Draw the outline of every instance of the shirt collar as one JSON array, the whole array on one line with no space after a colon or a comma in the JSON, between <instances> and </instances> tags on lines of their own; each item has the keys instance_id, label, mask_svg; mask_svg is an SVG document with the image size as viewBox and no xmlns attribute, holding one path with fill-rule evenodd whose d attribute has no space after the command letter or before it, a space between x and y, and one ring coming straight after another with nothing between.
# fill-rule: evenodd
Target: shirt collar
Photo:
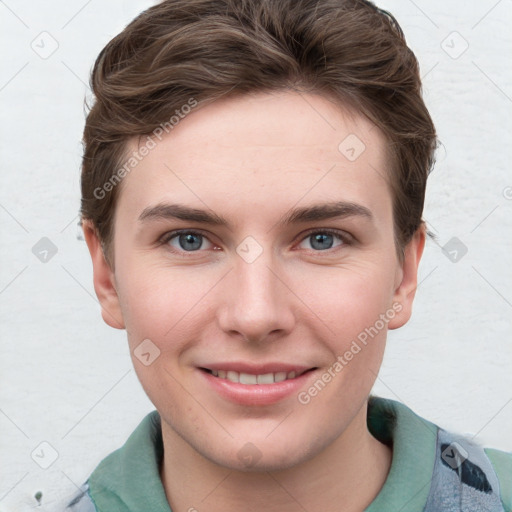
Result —
<instances>
[{"instance_id":1,"label":"shirt collar","mask_svg":"<svg viewBox=\"0 0 512 512\"><path fill-rule=\"evenodd\" d=\"M432 423L420 417L402 403L392 400L375 397L369 398L367 422L370 433L380 441L391 446L393 451L391 466L386 480L378 495L364 512L378 512L385 510L416 512L423 512L429 494L435 460L436 446L438 427Z\"/></svg>"},{"instance_id":2,"label":"shirt collar","mask_svg":"<svg viewBox=\"0 0 512 512\"><path fill-rule=\"evenodd\" d=\"M385 483L377 496L365 512L379 512L383 510L422 512L428 497L434 464L436 443L438 427L414 414L408 407L396 401L370 396L368 404L368 413L367 422L370 433L380 441L391 446L393 451L391 467ZM160 414L155 410L146 416L121 448L117 450L104 459L94 471L88 481L91 497L99 510L120 510L127 511L150 510L154 512L171 512L160 477L160 465L163 455L163 446Z\"/></svg>"}]
</instances>

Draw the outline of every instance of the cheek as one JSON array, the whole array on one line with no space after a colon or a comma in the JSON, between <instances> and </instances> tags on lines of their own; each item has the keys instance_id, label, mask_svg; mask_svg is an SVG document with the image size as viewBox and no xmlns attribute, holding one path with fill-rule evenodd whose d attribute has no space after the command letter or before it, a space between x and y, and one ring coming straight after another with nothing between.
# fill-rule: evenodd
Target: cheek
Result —
<instances>
[{"instance_id":1,"label":"cheek","mask_svg":"<svg viewBox=\"0 0 512 512\"><path fill-rule=\"evenodd\" d=\"M122 311L132 352L143 339L150 339L162 353L180 353L195 339L200 335L200 324L211 320L210 313L214 308L205 309L209 299L209 293L219 280L219 276L215 273L189 271L182 267L173 268L144 264L119 270L119 280L122 284L118 290Z\"/></svg>"},{"instance_id":2,"label":"cheek","mask_svg":"<svg viewBox=\"0 0 512 512\"><path fill-rule=\"evenodd\" d=\"M388 324L396 315L396 311L392 308L393 273L382 267L378 264L340 269L332 269L331 278L322 280L322 286L311 287L306 285L312 280L303 281L305 285L299 293L308 294L305 301L322 322L314 321L320 327L316 334L330 353L329 373L323 377L328 381L329 390L325 394L345 407L350 407L349 396L351 400L370 392L381 364L384 353ZM321 407L322 400L316 402L315 407Z\"/></svg>"},{"instance_id":3,"label":"cheek","mask_svg":"<svg viewBox=\"0 0 512 512\"><path fill-rule=\"evenodd\" d=\"M125 262L123 266L115 270L120 284L118 289L121 305L125 321L130 328L138 330L149 324L154 329L163 328L164 323L168 325L167 329L171 327L172 317L178 314L184 303L182 293L187 291L187 287L181 281L179 274L175 273L171 276L172 271L164 272L150 263L147 266L142 258L140 262Z\"/></svg>"},{"instance_id":4,"label":"cheek","mask_svg":"<svg viewBox=\"0 0 512 512\"><path fill-rule=\"evenodd\" d=\"M378 263L367 265L361 264L343 268L320 269L296 281L296 293L329 330L330 334L335 336L340 340L353 339L366 328L373 326L379 319L381 314L385 314L391 307L393 294L393 272Z\"/></svg>"},{"instance_id":5,"label":"cheek","mask_svg":"<svg viewBox=\"0 0 512 512\"><path fill-rule=\"evenodd\" d=\"M210 271L204 268L193 271L183 266L165 267L142 261L123 261L116 270L121 308L131 343L138 343L145 338L154 339L155 344L161 344L160 349L165 350L166 340L173 337L173 346L181 339L180 332L190 332L191 326L201 322L213 321L219 296L223 298L221 302L226 303L232 293L223 289L222 278L224 272ZM283 276L293 292L282 307L294 309L297 324L308 323L327 327L325 334L340 341L355 337L366 328L375 324L381 314L390 308L393 289L392 268L387 269L385 263L353 263L342 267L333 267L308 265L307 272L284 272Z\"/></svg>"},{"instance_id":6,"label":"cheek","mask_svg":"<svg viewBox=\"0 0 512 512\"><path fill-rule=\"evenodd\" d=\"M392 306L392 272L386 273L379 265L362 267L356 272L353 267L349 270L336 269L336 277L325 281L321 289L317 287L315 293L309 292L308 303L322 321L322 333L328 332L321 339L330 352L330 359L319 378L307 388L303 389L297 401L309 411L309 417L324 418L341 410L345 412L344 419L353 417L372 388L378 373L384 353L388 323L396 316L396 311ZM338 435L343 426L341 417L330 424L333 435Z\"/></svg>"}]
</instances>

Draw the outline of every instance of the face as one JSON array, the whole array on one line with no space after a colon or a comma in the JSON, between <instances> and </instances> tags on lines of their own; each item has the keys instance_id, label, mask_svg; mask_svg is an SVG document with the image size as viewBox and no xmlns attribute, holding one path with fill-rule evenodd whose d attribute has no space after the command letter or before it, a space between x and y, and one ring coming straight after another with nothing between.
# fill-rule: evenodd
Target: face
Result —
<instances>
[{"instance_id":1,"label":"face","mask_svg":"<svg viewBox=\"0 0 512 512\"><path fill-rule=\"evenodd\" d=\"M393 232L392 199L387 180L389 168L384 135L364 117L340 108L322 96L282 92L221 100L191 112L123 179L114 224L114 272L109 273L90 236L88 242L93 256L96 289L108 324L126 329L134 366L142 386L161 415L164 436L180 436L197 454L225 467L254 470L287 468L314 457L351 428L365 413L365 404L381 364L387 329L402 326L409 317L423 241L416 236L407 248L403 264L397 258Z\"/></svg>"}]
</instances>

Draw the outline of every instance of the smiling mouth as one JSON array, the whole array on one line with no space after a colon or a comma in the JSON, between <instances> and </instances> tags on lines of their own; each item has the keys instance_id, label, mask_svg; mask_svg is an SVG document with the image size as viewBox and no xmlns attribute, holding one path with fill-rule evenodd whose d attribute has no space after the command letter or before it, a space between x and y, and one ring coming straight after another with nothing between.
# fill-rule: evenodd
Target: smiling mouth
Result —
<instances>
[{"instance_id":1,"label":"smiling mouth","mask_svg":"<svg viewBox=\"0 0 512 512\"><path fill-rule=\"evenodd\" d=\"M213 370L206 368L199 368L203 371L220 379L224 379L234 383L249 385L267 385L282 382L288 380L294 379L308 372L315 370L316 368L309 369L299 372L294 371L286 372L271 372L257 375L229 370Z\"/></svg>"}]
</instances>

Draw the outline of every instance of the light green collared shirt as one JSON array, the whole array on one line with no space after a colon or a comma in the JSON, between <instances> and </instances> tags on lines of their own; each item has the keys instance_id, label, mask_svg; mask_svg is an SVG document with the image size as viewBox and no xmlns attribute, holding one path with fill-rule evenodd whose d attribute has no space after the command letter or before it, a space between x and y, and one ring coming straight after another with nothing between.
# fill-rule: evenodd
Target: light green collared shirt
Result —
<instances>
[{"instance_id":1,"label":"light green collared shirt","mask_svg":"<svg viewBox=\"0 0 512 512\"><path fill-rule=\"evenodd\" d=\"M466 438L449 433L430 422L418 416L406 406L396 401L370 396L368 407L368 427L373 436L393 449L391 468L382 489L365 512L450 512L454 511L475 512L512 512L512 453L482 448ZM100 463L66 510L80 512L171 512L159 474L159 469L163 454L163 446L160 417L156 410L145 417L123 446L109 455Z\"/></svg>"}]
</instances>

